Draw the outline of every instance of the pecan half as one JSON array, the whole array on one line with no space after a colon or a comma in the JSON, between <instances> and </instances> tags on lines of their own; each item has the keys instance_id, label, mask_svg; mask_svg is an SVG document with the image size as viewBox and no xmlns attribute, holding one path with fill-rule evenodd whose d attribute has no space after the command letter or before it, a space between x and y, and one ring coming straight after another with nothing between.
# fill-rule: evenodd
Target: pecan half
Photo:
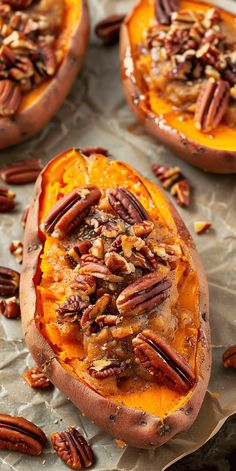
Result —
<instances>
[{"instance_id":1,"label":"pecan half","mask_svg":"<svg viewBox=\"0 0 236 471\"><path fill-rule=\"evenodd\" d=\"M3 296L14 295L17 291L19 287L20 275L19 273L9 268L0 266L0 296Z\"/></svg>"},{"instance_id":2,"label":"pecan half","mask_svg":"<svg viewBox=\"0 0 236 471\"><path fill-rule=\"evenodd\" d=\"M26 380L30 387L35 388L45 388L51 386L51 382L50 381L41 368L37 367L33 367L24 372L23 377Z\"/></svg>"},{"instance_id":3,"label":"pecan half","mask_svg":"<svg viewBox=\"0 0 236 471\"><path fill-rule=\"evenodd\" d=\"M144 368L148 370L158 383L163 384L172 389L179 392L186 392L194 385L195 377L193 370L182 355L181 355L162 337L160 335L149 330L145 330L136 337L133 341L134 351L136 356Z\"/></svg>"},{"instance_id":4,"label":"pecan half","mask_svg":"<svg viewBox=\"0 0 236 471\"><path fill-rule=\"evenodd\" d=\"M78 270L79 273L85 275L91 275L95 277L95 278L99 278L104 280L113 282L118 283L123 281L123 277L118 275L113 274L110 269L109 269L99 262L98 263L90 262L85 262Z\"/></svg>"},{"instance_id":5,"label":"pecan half","mask_svg":"<svg viewBox=\"0 0 236 471\"><path fill-rule=\"evenodd\" d=\"M149 312L156 306L164 301L168 296L168 290L171 286L171 281L165 276L156 272L153 272L142 277L137 280L124 289L119 295L116 302L119 311L121 315L136 315L145 312Z\"/></svg>"},{"instance_id":6,"label":"pecan half","mask_svg":"<svg viewBox=\"0 0 236 471\"><path fill-rule=\"evenodd\" d=\"M16 451L24 453L28 455L37 455L41 454L43 446L45 445L47 440L45 435L41 429L31 422L22 417L15 417L5 414L0 414L0 449L6 449L12 451Z\"/></svg>"},{"instance_id":7,"label":"pecan half","mask_svg":"<svg viewBox=\"0 0 236 471\"><path fill-rule=\"evenodd\" d=\"M86 301L81 300L80 296L78 295L73 295L64 302L57 310L57 319L59 323L73 323L77 321L81 318L83 310L88 307L89 303Z\"/></svg>"},{"instance_id":8,"label":"pecan half","mask_svg":"<svg viewBox=\"0 0 236 471\"><path fill-rule=\"evenodd\" d=\"M132 225L143 221L151 219L148 213L142 205L132 193L122 187L117 188L108 190L107 194L108 196L109 202L112 207L119 216L128 223Z\"/></svg>"},{"instance_id":9,"label":"pecan half","mask_svg":"<svg viewBox=\"0 0 236 471\"><path fill-rule=\"evenodd\" d=\"M103 40L103 43L107 46L113 45L113 44L117 43L119 39L120 29L125 17L124 13L119 15L113 15L109 16L98 23L95 28L95 32L98 37Z\"/></svg>"},{"instance_id":10,"label":"pecan half","mask_svg":"<svg viewBox=\"0 0 236 471\"><path fill-rule=\"evenodd\" d=\"M82 187L76 188L57 201L46 217L42 226L42 230L54 236L61 237L65 234L69 233L81 224L86 216L89 209L99 201L101 195L100 190L95 186L89 185Z\"/></svg>"},{"instance_id":11,"label":"pecan half","mask_svg":"<svg viewBox=\"0 0 236 471\"><path fill-rule=\"evenodd\" d=\"M0 302L0 313L6 317L6 318L13 319L20 317L20 306L19 301L15 298L17 297L10 297L12 298L5 299L1 299Z\"/></svg>"},{"instance_id":12,"label":"pecan half","mask_svg":"<svg viewBox=\"0 0 236 471\"><path fill-rule=\"evenodd\" d=\"M15 163L1 169L0 174L1 178L7 183L17 185L29 183L34 182L37 178L42 169L42 164L40 160L34 159L28 159L30 160L19 161Z\"/></svg>"},{"instance_id":13,"label":"pecan half","mask_svg":"<svg viewBox=\"0 0 236 471\"><path fill-rule=\"evenodd\" d=\"M199 95L196 105L195 120L195 124L196 128L204 132L208 132L216 128L221 121L225 112L227 108L230 94L230 87L228 82L221 80L222 81L217 81L212 78L210 78L202 89Z\"/></svg>"},{"instance_id":14,"label":"pecan half","mask_svg":"<svg viewBox=\"0 0 236 471\"><path fill-rule=\"evenodd\" d=\"M80 323L81 327L84 328L95 321L96 323L96 318L99 316L103 315L108 305L111 300L111 296L109 294L105 294L99 298L94 305L90 305L84 310Z\"/></svg>"},{"instance_id":15,"label":"pecan half","mask_svg":"<svg viewBox=\"0 0 236 471\"><path fill-rule=\"evenodd\" d=\"M20 87L13 82L13 81L7 79L5 80L0 80L0 115L3 116L10 116L14 114L18 109L20 105L22 96Z\"/></svg>"},{"instance_id":16,"label":"pecan half","mask_svg":"<svg viewBox=\"0 0 236 471\"><path fill-rule=\"evenodd\" d=\"M91 466L94 462L94 458L92 450L82 435L73 427L69 427L67 431L60 432L60 433L54 431L51 435L51 441L54 448L60 458L71 468L75 470L79 470L83 468Z\"/></svg>"},{"instance_id":17,"label":"pecan half","mask_svg":"<svg viewBox=\"0 0 236 471\"><path fill-rule=\"evenodd\" d=\"M78 294L80 296L84 296L84 295L88 296L94 293L96 289L96 281L95 277L88 275L78 275L75 279L75 281L70 285L71 289L75 290Z\"/></svg>"},{"instance_id":18,"label":"pecan half","mask_svg":"<svg viewBox=\"0 0 236 471\"><path fill-rule=\"evenodd\" d=\"M178 9L179 5L179 1L177 0L155 0L155 14L157 21L161 24L165 25L169 25L172 13L176 12Z\"/></svg>"},{"instance_id":19,"label":"pecan half","mask_svg":"<svg viewBox=\"0 0 236 471\"><path fill-rule=\"evenodd\" d=\"M4 186L0 186L0 211L1 213L8 212L12 211L15 207L15 200L14 202L15 195L14 193L10 191L8 187Z\"/></svg>"},{"instance_id":20,"label":"pecan half","mask_svg":"<svg viewBox=\"0 0 236 471\"><path fill-rule=\"evenodd\" d=\"M116 359L102 359L94 361L88 368L88 373L93 377L97 379L105 379L109 377L117 376L124 372L126 368L126 363L123 361Z\"/></svg>"},{"instance_id":21,"label":"pecan half","mask_svg":"<svg viewBox=\"0 0 236 471\"><path fill-rule=\"evenodd\" d=\"M236 345L233 345L226 350L223 355L223 363L225 368L231 368L236 369Z\"/></svg>"},{"instance_id":22,"label":"pecan half","mask_svg":"<svg viewBox=\"0 0 236 471\"><path fill-rule=\"evenodd\" d=\"M9 250L12 255L14 255L15 258L18 263L21 264L23 260L23 244L22 242L18 240L13 240L15 241L12 241L9 247Z\"/></svg>"}]
</instances>

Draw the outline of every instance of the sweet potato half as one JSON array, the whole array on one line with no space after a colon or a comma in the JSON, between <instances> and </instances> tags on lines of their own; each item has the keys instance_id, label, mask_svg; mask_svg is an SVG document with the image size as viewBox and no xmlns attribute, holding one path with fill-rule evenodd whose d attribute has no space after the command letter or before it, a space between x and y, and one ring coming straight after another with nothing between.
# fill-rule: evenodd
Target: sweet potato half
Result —
<instances>
[{"instance_id":1,"label":"sweet potato half","mask_svg":"<svg viewBox=\"0 0 236 471\"><path fill-rule=\"evenodd\" d=\"M55 158L43 170L36 183L33 201L27 221L24 243L24 258L20 292L23 328L26 342L37 364L43 367L51 381L90 419L113 436L133 446L142 448L157 447L191 426L198 413L205 394L210 374L211 356L208 311L208 289L204 270L191 237L177 212L158 187L142 177L125 163L111 160L95 152L87 158L79 149L72 149Z\"/></svg>"},{"instance_id":2,"label":"sweet potato half","mask_svg":"<svg viewBox=\"0 0 236 471\"><path fill-rule=\"evenodd\" d=\"M142 47L146 32L151 28L157 33L166 27L158 23L155 12L158 3L169 6L167 1L162 3L158 0L140 0L123 24L121 35L121 71L125 95L132 110L151 134L185 160L191 164L208 172L227 174L236 172L236 127L232 124L236 121L229 116L229 125L223 119L212 132L203 132L196 128L193 114L184 112L181 106L174 106L166 97L165 89L162 94L150 85L148 90L144 82L149 80L147 71L150 58ZM199 10L206 12L215 6L220 13L221 19L225 22L224 33L227 29L231 41L236 38L235 19L235 3L228 1L224 6L228 11L220 9L221 3L217 1L208 3L192 0L181 0L177 2L168 2L173 6L178 10L195 12ZM207 72L211 73L217 60L216 56ZM142 66L138 71L137 60L138 56L142 62ZM190 55L192 51L192 40L189 44ZM186 65L186 59L181 63ZM216 77L220 76L216 72ZM163 79L160 74L159 79ZM179 82L181 85L181 76Z\"/></svg>"},{"instance_id":3,"label":"sweet potato half","mask_svg":"<svg viewBox=\"0 0 236 471\"><path fill-rule=\"evenodd\" d=\"M0 116L0 149L19 143L28 139L41 130L53 116L69 92L80 68L84 57L88 41L89 31L89 17L88 8L86 0L64 0L64 7L63 18L59 33L57 34L54 52L60 58L55 75L47 79L31 90L23 93L22 100L19 109L11 116ZM42 0L44 6L48 3ZM23 15L26 10L22 10Z\"/></svg>"}]
</instances>

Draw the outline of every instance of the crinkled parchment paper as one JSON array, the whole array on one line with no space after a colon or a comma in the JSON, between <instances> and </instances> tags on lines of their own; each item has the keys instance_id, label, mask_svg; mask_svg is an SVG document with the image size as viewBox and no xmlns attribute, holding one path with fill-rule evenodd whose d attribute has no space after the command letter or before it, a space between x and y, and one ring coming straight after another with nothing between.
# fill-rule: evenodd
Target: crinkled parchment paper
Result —
<instances>
[{"instance_id":1,"label":"crinkled parchment paper","mask_svg":"<svg viewBox=\"0 0 236 471\"><path fill-rule=\"evenodd\" d=\"M206 269L209 282L213 356L213 364L211 382L198 418L190 430L155 451L144 451L127 447L123 449L117 446L114 440L92 424L56 389L41 392L33 391L23 381L22 374L33 362L22 338L21 324L19 320L0 319L0 411L24 416L39 425L48 436L53 430L61 430L70 424L77 424L89 440L96 456L96 464L94 468L98 471L132 470L141 471L162 471L183 456L194 451L216 433L228 417L236 411L236 374L223 368L221 358L226 347L236 342L236 318L235 314L236 296L236 176L220 176L208 175L183 163L147 134L140 124L135 125L135 120L125 102L120 83L118 47L104 48L93 37L83 70L72 91L58 113L44 131L31 141L0 153L1 163L33 156L47 161L70 146L102 146L109 149L115 158L123 160L136 167L144 176L156 180L149 169L153 162L166 163L173 165L179 164L193 186L192 201L189 209L179 211L194 238ZM21 211L30 200L33 186L15 187L17 195L17 208L13 214L0 215L0 264L20 268L8 251L9 242L14 239L21 239L23 234L19 223ZM48 445L41 456L34 458L5 451L0 452L0 471L50 470L59 471L67 469ZM134 2L125 0L92 0L90 4L93 24L99 19L114 12L128 11ZM201 236L193 234L193 221L202 219L212 220L213 230Z\"/></svg>"}]
</instances>

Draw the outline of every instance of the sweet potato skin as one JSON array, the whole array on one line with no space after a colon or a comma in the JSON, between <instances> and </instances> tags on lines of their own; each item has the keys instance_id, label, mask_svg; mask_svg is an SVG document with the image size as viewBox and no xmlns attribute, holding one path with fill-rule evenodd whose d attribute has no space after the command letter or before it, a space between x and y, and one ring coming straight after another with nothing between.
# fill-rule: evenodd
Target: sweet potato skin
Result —
<instances>
[{"instance_id":1,"label":"sweet potato skin","mask_svg":"<svg viewBox=\"0 0 236 471\"><path fill-rule=\"evenodd\" d=\"M62 62L56 74L43 91L31 105L20 111L12 117L0 117L0 149L8 147L27 140L42 129L50 120L54 115L69 92L81 66L84 58L88 42L89 34L89 16L87 0L82 0L81 13L78 25L72 36L68 45L68 49Z\"/></svg>"},{"instance_id":2,"label":"sweet potato skin","mask_svg":"<svg viewBox=\"0 0 236 471\"><path fill-rule=\"evenodd\" d=\"M123 87L126 98L131 109L146 128L148 132L169 148L180 157L187 162L207 172L222 174L227 174L236 173L236 151L223 150L211 148L201 144L196 141L190 139L175 129L166 124L162 119L154 114L150 109L143 107L140 97L144 94L139 86L135 70L134 63L131 52L131 46L128 29L128 24L132 11L124 22L122 26L120 37L120 47L121 71ZM127 68L125 64L128 62L130 71L132 69L132 74L127 73ZM234 5L232 5L232 12L234 12Z\"/></svg>"},{"instance_id":3,"label":"sweet potato skin","mask_svg":"<svg viewBox=\"0 0 236 471\"><path fill-rule=\"evenodd\" d=\"M188 246L196 270L199 276L200 296L200 307L201 317L200 322L199 347L200 356L198 360L199 368L198 380L190 398L180 409L170 414L163 420L143 411L118 404L107 399L73 377L64 370L46 339L41 334L35 324L37 317L36 294L35 287L40 280L39 263L39 258L43 248L43 243L38 234L39 209L42 186L43 171L36 182L33 200L27 221L24 242L24 260L21 278L20 296L21 304L23 329L26 343L34 359L38 365L44 368L52 383L60 389L74 404L85 415L111 435L135 447L144 448L158 447L163 444L177 434L189 428L197 416L206 391L210 373L211 358L210 341L210 333L208 317L208 289L204 270L189 233L173 205L169 202L172 215L178 228L178 233Z\"/></svg>"}]
</instances>

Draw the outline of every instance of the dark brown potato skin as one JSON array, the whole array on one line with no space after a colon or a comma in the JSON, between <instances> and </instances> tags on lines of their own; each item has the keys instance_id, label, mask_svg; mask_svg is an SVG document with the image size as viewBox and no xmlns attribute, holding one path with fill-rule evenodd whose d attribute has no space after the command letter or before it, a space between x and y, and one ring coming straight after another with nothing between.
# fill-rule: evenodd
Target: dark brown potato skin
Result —
<instances>
[{"instance_id":1,"label":"dark brown potato skin","mask_svg":"<svg viewBox=\"0 0 236 471\"><path fill-rule=\"evenodd\" d=\"M50 83L33 104L11 117L0 117L0 149L8 147L29 139L46 125L54 115L62 103L69 92L81 66L84 58L88 42L89 34L89 16L87 0L82 0L82 8L80 18L76 29L68 44L68 50L59 68L57 73Z\"/></svg>"},{"instance_id":2,"label":"dark brown potato skin","mask_svg":"<svg viewBox=\"0 0 236 471\"><path fill-rule=\"evenodd\" d=\"M63 369L49 344L36 327L35 320L37 316L35 285L40 281L39 262L40 254L43 248L43 244L38 235L38 221L43 170L36 183L32 205L27 220L24 242L24 256L23 269L21 277L20 295L23 327L26 343L34 359L39 366L44 367L51 382L63 392L80 410L85 415L111 435L135 447L144 448L158 447L179 433L189 428L197 416L206 391L209 379L211 363L210 332L208 313L208 287L202 264L191 237L184 224L171 202L169 204L172 215L178 228L179 234L187 245L193 261L194 266L199 276L200 296L200 303L199 310L201 314L200 320L199 341L197 364L199 365L198 380L194 387L191 397L180 409L169 415L162 421L157 417L140 410L121 405L105 398L74 378Z\"/></svg>"},{"instance_id":3,"label":"dark brown potato skin","mask_svg":"<svg viewBox=\"0 0 236 471\"><path fill-rule=\"evenodd\" d=\"M127 76L125 70L124 62L128 52L131 47L127 24L132 13L126 18L122 26L120 38L121 72L124 91L127 100L133 112L152 135L169 148L180 157L192 165L197 167L207 172L225 174L236 173L236 151L219 150L202 145L186 137L182 134L169 126L164 126L162 121L161 125L158 118L150 109L142 107L141 103L138 99L143 93L138 84L138 79L134 70L132 76ZM128 54L130 61L133 58Z\"/></svg>"}]
</instances>

